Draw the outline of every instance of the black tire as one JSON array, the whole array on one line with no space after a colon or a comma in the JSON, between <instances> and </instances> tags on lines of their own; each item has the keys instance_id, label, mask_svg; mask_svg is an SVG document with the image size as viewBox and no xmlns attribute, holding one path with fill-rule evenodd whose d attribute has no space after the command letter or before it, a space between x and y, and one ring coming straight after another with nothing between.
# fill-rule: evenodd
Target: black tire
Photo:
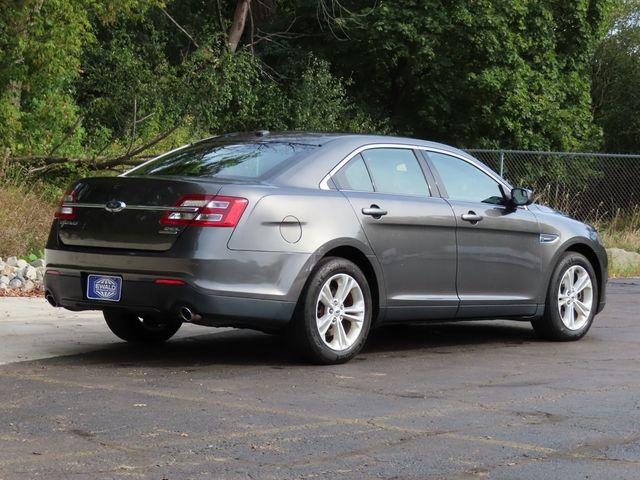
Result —
<instances>
[{"instance_id":1,"label":"black tire","mask_svg":"<svg viewBox=\"0 0 640 480\"><path fill-rule=\"evenodd\" d=\"M557 341L573 341L581 339L589 330L593 322L597 309L599 294L596 274L591 264L583 255L576 252L566 252L557 264L551 277L546 299L544 316L531 322L536 334L543 339ZM591 282L591 290L590 295L591 307L588 315L585 315L580 323L574 326L580 328L570 328L563 322L562 313L571 319L580 314L573 315L573 309L569 315L563 310L569 307L559 307L560 285L564 276L569 269L577 266L587 273ZM586 294L584 290L581 294L577 294L573 302L577 300L583 301Z\"/></svg>"},{"instance_id":2,"label":"black tire","mask_svg":"<svg viewBox=\"0 0 640 480\"><path fill-rule=\"evenodd\" d=\"M159 343L167 340L173 336L178 330L182 323L178 318L163 317L150 315L140 315L132 312L112 310L104 310L103 315L110 330L118 337L128 342L139 343Z\"/></svg>"},{"instance_id":3,"label":"black tire","mask_svg":"<svg viewBox=\"0 0 640 480\"><path fill-rule=\"evenodd\" d=\"M342 258L328 257L321 260L310 277L300 298L289 332L289 338L294 348L307 359L317 364L338 364L346 362L353 358L364 346L370 329L372 316L372 298L368 281L360 269L352 262ZM319 299L321 289L330 280L329 288L333 291L334 284L338 288L335 278L339 280L350 277L356 282L360 292L355 287L338 307L335 314L344 313L345 317L349 314L342 310L363 307L362 322L354 322L341 316L333 320L323 336L317 323L316 315L329 316L327 307ZM327 342L339 342L340 332L345 345L352 343L346 348L337 350L329 346Z\"/></svg>"}]
</instances>

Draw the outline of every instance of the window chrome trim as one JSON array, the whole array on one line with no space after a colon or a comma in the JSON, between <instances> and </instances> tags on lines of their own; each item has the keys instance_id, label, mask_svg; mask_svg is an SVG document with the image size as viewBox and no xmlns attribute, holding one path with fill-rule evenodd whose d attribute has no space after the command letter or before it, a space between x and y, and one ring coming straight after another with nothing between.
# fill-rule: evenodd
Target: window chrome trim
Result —
<instances>
[{"instance_id":1,"label":"window chrome trim","mask_svg":"<svg viewBox=\"0 0 640 480\"><path fill-rule=\"evenodd\" d=\"M118 175L120 177L126 177L128 176L137 170L156 160L172 154L174 153L192 146L193 145L199 142L194 142L186 145L179 146L171 150L161 154L153 157L134 167Z\"/></svg>"},{"instance_id":2,"label":"window chrome trim","mask_svg":"<svg viewBox=\"0 0 640 480\"><path fill-rule=\"evenodd\" d=\"M349 154L334 167L322 180L319 185L320 190L332 190L329 186L329 180L345 165L354 157L366 150L382 148L390 148L415 150L445 154L461 160L480 170L498 183L510 190L512 187L496 173L487 168L482 164L478 165L470 161L466 158L454 152L448 150L432 147L420 146L408 144L380 143L381 144L370 144L359 147Z\"/></svg>"}]
</instances>

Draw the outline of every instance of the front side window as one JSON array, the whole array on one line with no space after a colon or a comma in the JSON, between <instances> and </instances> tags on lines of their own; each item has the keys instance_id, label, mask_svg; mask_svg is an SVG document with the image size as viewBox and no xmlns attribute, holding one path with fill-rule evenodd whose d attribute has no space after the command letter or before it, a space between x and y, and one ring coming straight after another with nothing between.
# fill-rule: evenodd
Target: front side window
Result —
<instances>
[{"instance_id":1,"label":"front side window","mask_svg":"<svg viewBox=\"0 0 640 480\"><path fill-rule=\"evenodd\" d=\"M227 143L218 141L216 142L202 142L156 159L131 171L126 175L177 176L253 179L262 177L284 162L298 155L309 152L319 147L312 145L284 142Z\"/></svg>"},{"instance_id":2,"label":"front side window","mask_svg":"<svg viewBox=\"0 0 640 480\"><path fill-rule=\"evenodd\" d=\"M412 150L400 148L373 148L361 152L369 172L376 192L407 195L429 195L429 188L421 168L415 155Z\"/></svg>"},{"instance_id":3,"label":"front side window","mask_svg":"<svg viewBox=\"0 0 640 480\"><path fill-rule=\"evenodd\" d=\"M429 151L428 155L439 174L450 199L455 200L471 202L478 202L494 204L503 204L503 198L496 181L488 175L473 165L459 158L444 154Z\"/></svg>"}]
</instances>

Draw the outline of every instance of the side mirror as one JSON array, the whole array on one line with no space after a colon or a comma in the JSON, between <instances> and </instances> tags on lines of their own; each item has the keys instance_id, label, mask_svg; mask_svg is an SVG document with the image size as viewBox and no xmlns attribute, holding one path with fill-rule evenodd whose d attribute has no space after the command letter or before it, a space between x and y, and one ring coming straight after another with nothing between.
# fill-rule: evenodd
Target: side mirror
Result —
<instances>
[{"instance_id":1,"label":"side mirror","mask_svg":"<svg viewBox=\"0 0 640 480\"><path fill-rule=\"evenodd\" d=\"M523 188L513 188L510 193L510 204L516 207L519 206L523 206L530 205L533 201L533 191Z\"/></svg>"}]
</instances>

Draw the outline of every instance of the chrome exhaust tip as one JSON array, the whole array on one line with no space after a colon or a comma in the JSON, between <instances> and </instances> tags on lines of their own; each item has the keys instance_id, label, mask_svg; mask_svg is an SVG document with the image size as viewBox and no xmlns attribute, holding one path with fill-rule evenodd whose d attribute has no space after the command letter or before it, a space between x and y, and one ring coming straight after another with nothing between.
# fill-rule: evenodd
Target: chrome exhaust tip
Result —
<instances>
[{"instance_id":1,"label":"chrome exhaust tip","mask_svg":"<svg viewBox=\"0 0 640 480\"><path fill-rule=\"evenodd\" d=\"M58 305L55 299L55 298L51 292L47 291L45 294L45 298L49 304L53 307L58 307Z\"/></svg>"},{"instance_id":2,"label":"chrome exhaust tip","mask_svg":"<svg viewBox=\"0 0 640 480\"><path fill-rule=\"evenodd\" d=\"M199 321L202 317L198 314L194 312L189 308L185 306L185 307L180 308L179 313L179 317L185 322L195 322Z\"/></svg>"}]
</instances>

